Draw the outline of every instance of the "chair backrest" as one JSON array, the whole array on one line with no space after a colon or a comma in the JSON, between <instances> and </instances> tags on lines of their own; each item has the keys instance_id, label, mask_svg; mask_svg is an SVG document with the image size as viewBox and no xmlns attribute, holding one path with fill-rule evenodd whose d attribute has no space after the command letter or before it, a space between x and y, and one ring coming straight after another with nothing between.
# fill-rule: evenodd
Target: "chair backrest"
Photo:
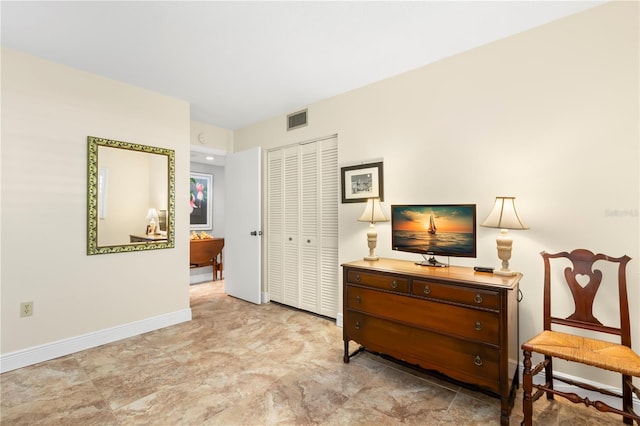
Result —
<instances>
[{"instance_id":1,"label":"chair backrest","mask_svg":"<svg viewBox=\"0 0 640 426\"><path fill-rule=\"evenodd\" d=\"M544 330L550 330L552 323L596 331L620 336L622 345L631 347L631 339L628 300L626 282L626 265L632 259L626 255L618 258L611 257L603 254L595 254L588 250L582 249L577 249L570 252L563 252L552 254L541 252L544 262ZM614 277L605 277L603 285L603 272L599 269L594 269L594 264L599 261L603 261L617 264L617 289L619 304L620 326L603 325L593 314L593 304L597 293L602 287L604 292L615 291L612 287L616 281ZM568 287L572 295L576 310L566 318L552 317L551 304L551 289L552 279L556 277L552 272L552 259L568 259L573 266L564 268L564 282ZM579 275L587 278L578 279Z\"/></svg>"},{"instance_id":2,"label":"chair backrest","mask_svg":"<svg viewBox=\"0 0 640 426\"><path fill-rule=\"evenodd\" d=\"M190 264L202 266L210 265L214 265L216 259L221 252L224 245L224 238L214 238L212 239L194 240L190 240Z\"/></svg>"}]
</instances>

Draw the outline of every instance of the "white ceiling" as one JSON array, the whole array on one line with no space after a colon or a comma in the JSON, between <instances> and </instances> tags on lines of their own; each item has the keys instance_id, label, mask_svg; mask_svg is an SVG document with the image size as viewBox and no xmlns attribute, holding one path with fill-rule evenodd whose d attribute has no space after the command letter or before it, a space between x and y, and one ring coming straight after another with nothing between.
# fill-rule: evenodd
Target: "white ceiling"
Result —
<instances>
[{"instance_id":1,"label":"white ceiling","mask_svg":"<svg viewBox=\"0 0 640 426\"><path fill-rule=\"evenodd\" d=\"M279 115L293 112L315 102L433 62L443 58L589 8L604 2L560 1L427 1L270 2L158 1L104 2L84 1L65 2L49 1L39 2L1 1L1 40L3 46L188 101L192 119L233 130Z\"/></svg>"}]
</instances>

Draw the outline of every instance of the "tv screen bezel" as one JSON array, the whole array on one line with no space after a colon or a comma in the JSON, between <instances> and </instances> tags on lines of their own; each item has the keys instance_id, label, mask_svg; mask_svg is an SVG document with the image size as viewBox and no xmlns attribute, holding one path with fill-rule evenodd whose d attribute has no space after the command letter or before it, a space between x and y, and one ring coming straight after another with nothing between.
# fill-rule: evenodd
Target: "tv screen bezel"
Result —
<instances>
[{"instance_id":1,"label":"tv screen bezel","mask_svg":"<svg viewBox=\"0 0 640 426\"><path fill-rule=\"evenodd\" d=\"M476 204L468 203L458 203L456 204L395 204L391 205L391 243L393 252L394 251L420 254L427 256L462 257L467 258L477 258L477 211ZM473 216L473 248L472 252L466 253L454 253L444 250L429 250L429 251L417 249L413 250L409 248L403 247L398 248L395 243L396 239L394 232L396 224L395 210L399 208L419 208L423 209L434 208L452 208L457 207L472 208Z\"/></svg>"}]
</instances>

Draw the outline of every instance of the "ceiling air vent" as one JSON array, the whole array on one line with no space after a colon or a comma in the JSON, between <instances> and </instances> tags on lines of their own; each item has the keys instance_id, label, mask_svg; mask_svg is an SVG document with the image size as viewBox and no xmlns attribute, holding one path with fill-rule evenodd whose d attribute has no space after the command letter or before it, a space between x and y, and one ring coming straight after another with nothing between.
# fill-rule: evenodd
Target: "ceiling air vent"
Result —
<instances>
[{"instance_id":1,"label":"ceiling air vent","mask_svg":"<svg viewBox=\"0 0 640 426\"><path fill-rule=\"evenodd\" d=\"M300 111L287 115L287 131L302 127L307 126L307 109Z\"/></svg>"}]
</instances>

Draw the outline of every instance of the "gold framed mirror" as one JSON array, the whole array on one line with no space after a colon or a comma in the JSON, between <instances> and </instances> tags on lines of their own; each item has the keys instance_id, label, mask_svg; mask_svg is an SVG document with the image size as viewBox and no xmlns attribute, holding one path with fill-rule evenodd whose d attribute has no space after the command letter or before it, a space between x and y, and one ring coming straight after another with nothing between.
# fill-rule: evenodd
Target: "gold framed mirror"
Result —
<instances>
[{"instance_id":1,"label":"gold framed mirror","mask_svg":"<svg viewBox=\"0 0 640 426\"><path fill-rule=\"evenodd\" d=\"M88 216L87 255L128 252L169 248L173 248L175 244L175 155L174 150L88 136Z\"/></svg>"}]
</instances>

